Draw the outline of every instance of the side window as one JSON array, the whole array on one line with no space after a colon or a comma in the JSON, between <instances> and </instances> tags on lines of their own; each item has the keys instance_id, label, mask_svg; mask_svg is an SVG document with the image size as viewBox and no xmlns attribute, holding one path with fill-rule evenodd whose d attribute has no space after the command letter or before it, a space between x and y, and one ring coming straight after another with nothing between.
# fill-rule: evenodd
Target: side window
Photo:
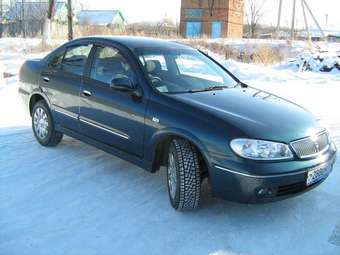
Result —
<instances>
[{"instance_id":1,"label":"side window","mask_svg":"<svg viewBox=\"0 0 340 255\"><path fill-rule=\"evenodd\" d=\"M118 50L110 47L97 47L93 63L91 68L91 72L90 77L95 80L100 81L107 84L111 84L112 80L116 78L123 77L128 77L133 80L134 76L132 70L130 66L125 59L119 52Z\"/></svg>"},{"instance_id":2,"label":"side window","mask_svg":"<svg viewBox=\"0 0 340 255\"><path fill-rule=\"evenodd\" d=\"M62 60L63 60L64 52L63 50L62 52L58 54L53 57L52 58L49 62L48 65L48 67L55 69L56 69L60 68Z\"/></svg>"},{"instance_id":3,"label":"side window","mask_svg":"<svg viewBox=\"0 0 340 255\"><path fill-rule=\"evenodd\" d=\"M64 71L72 73L80 76L83 75L84 70L86 63L88 57L92 47L92 45L83 45L81 46L73 47L68 49L66 52L65 56L62 61L62 65L61 66Z\"/></svg>"}]
</instances>

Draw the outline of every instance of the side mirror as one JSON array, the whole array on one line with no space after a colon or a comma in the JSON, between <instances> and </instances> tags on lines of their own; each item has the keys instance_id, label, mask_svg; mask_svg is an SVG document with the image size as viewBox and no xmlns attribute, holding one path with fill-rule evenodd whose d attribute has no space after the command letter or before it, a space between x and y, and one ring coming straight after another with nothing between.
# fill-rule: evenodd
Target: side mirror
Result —
<instances>
[{"instance_id":1,"label":"side mirror","mask_svg":"<svg viewBox=\"0 0 340 255\"><path fill-rule=\"evenodd\" d=\"M132 80L128 77L124 76L125 77L121 77L113 79L110 85L111 88L120 91L129 92L129 93L133 98L138 99L142 97L142 92L141 94L140 90L136 89Z\"/></svg>"},{"instance_id":2,"label":"side mirror","mask_svg":"<svg viewBox=\"0 0 340 255\"><path fill-rule=\"evenodd\" d=\"M133 82L130 78L126 77L121 77L113 79L110 85L111 88L116 90L123 91L133 91L135 89L133 83Z\"/></svg>"}]
</instances>

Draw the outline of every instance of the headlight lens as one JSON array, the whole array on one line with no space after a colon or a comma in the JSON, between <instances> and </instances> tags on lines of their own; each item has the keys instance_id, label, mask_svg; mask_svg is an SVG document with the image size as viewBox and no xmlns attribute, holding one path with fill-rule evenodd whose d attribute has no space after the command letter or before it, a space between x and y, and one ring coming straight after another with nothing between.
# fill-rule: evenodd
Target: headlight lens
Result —
<instances>
[{"instance_id":1,"label":"headlight lens","mask_svg":"<svg viewBox=\"0 0 340 255\"><path fill-rule=\"evenodd\" d=\"M233 139L230 144L233 151L238 155L245 158L257 160L276 160L289 159L293 158L293 155L287 144L280 143L261 140L249 139Z\"/></svg>"}]
</instances>

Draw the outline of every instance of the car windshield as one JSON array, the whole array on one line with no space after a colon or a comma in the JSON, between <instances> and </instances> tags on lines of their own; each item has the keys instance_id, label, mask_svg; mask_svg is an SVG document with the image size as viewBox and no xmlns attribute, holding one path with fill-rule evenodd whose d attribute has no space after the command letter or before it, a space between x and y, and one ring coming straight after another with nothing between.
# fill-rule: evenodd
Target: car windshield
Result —
<instances>
[{"instance_id":1,"label":"car windshield","mask_svg":"<svg viewBox=\"0 0 340 255\"><path fill-rule=\"evenodd\" d=\"M162 93L191 93L214 90L219 90L236 86L238 83L224 70L220 66L198 51L189 49L139 49L136 51L140 61L149 77L152 85L156 90Z\"/></svg>"}]
</instances>

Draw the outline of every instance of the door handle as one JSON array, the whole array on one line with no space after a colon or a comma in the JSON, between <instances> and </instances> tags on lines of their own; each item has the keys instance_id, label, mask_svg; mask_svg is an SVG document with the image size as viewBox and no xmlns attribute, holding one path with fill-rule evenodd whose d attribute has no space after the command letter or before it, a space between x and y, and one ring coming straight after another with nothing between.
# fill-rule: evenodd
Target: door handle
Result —
<instances>
[{"instance_id":1,"label":"door handle","mask_svg":"<svg viewBox=\"0 0 340 255\"><path fill-rule=\"evenodd\" d=\"M89 97L93 94L91 92L87 90L83 90L82 93L83 96Z\"/></svg>"},{"instance_id":2,"label":"door handle","mask_svg":"<svg viewBox=\"0 0 340 255\"><path fill-rule=\"evenodd\" d=\"M43 79L45 82L49 82L50 80L50 78L46 76L44 76Z\"/></svg>"}]
</instances>

